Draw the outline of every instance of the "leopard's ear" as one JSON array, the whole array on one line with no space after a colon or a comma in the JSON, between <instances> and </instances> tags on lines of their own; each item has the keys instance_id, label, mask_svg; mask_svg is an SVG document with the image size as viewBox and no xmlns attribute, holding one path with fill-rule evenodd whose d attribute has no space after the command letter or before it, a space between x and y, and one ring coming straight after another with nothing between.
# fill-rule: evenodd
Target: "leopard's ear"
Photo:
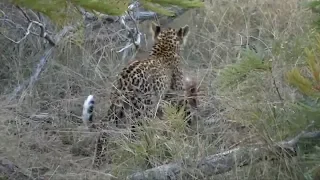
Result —
<instances>
[{"instance_id":1,"label":"leopard's ear","mask_svg":"<svg viewBox=\"0 0 320 180\"><path fill-rule=\"evenodd\" d=\"M178 36L183 39L187 37L189 33L189 27L190 26L186 25L185 26L180 28L178 31Z\"/></svg>"},{"instance_id":2,"label":"leopard's ear","mask_svg":"<svg viewBox=\"0 0 320 180\"><path fill-rule=\"evenodd\" d=\"M157 39L157 37L160 33L161 31L161 27L155 23L153 22L152 22L150 27L150 31L152 35L153 40Z\"/></svg>"},{"instance_id":3,"label":"leopard's ear","mask_svg":"<svg viewBox=\"0 0 320 180\"><path fill-rule=\"evenodd\" d=\"M185 26L180 28L177 33L178 37L183 41L180 43L184 45L185 44L189 34L190 30L189 31L189 27L190 26L186 25Z\"/></svg>"}]
</instances>

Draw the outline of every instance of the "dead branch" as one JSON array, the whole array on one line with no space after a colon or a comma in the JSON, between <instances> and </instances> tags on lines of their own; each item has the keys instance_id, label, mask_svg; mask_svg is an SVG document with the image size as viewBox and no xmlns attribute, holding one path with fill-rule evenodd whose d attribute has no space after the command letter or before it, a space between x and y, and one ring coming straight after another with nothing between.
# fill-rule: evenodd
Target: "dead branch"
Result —
<instances>
[{"instance_id":1,"label":"dead branch","mask_svg":"<svg viewBox=\"0 0 320 180\"><path fill-rule=\"evenodd\" d=\"M142 33L139 31L138 26L138 18L135 14L141 10L139 9L140 3L137 1L135 1L129 5L127 11L125 11L123 15L119 17L106 15L100 13L96 13L97 15L91 13L86 11L82 8L81 7L77 7L78 11L83 15L85 21L89 21L89 25L90 24L94 21L101 20L101 22L108 22L110 23L119 22L122 28L126 30L127 34L126 36L127 40L127 42L125 46L119 50L115 51L118 53L122 53L122 62L127 56L129 51L133 48L136 50L140 47L141 37ZM128 24L129 20L130 21L132 22L134 27L130 28ZM149 17L153 17L155 16L151 16Z\"/></svg>"},{"instance_id":2,"label":"dead branch","mask_svg":"<svg viewBox=\"0 0 320 180\"><path fill-rule=\"evenodd\" d=\"M23 28L23 26L13 22L13 21L7 18L4 12L1 12L4 14L3 18L0 19L0 21L4 21L15 25L17 28L24 29L25 32L23 37L18 40L15 40L5 35L4 33L0 32L0 34L4 36L5 38L14 43L18 44L22 42L24 40L31 34L38 36L47 40L51 46L55 46L55 44L51 37L48 34L45 28L44 24L39 21L32 20L22 8L18 6L16 6L17 8L23 15L26 19L28 23L27 29ZM36 33L31 30L33 26L37 26L40 27L40 34Z\"/></svg>"},{"instance_id":3,"label":"dead branch","mask_svg":"<svg viewBox=\"0 0 320 180\"><path fill-rule=\"evenodd\" d=\"M119 17L115 16L111 16L99 13L94 14L86 11L80 7L76 7L83 16L85 21L90 22L99 20L102 22L110 22L108 23L120 22L121 26L128 32L127 37L128 41L124 47L117 51L118 53L122 52L122 62L128 56L128 52L134 47L134 51L137 51L140 47L141 39L141 35L143 35L139 30L137 24L145 20L151 20L157 17L163 17L155 12L146 11L138 1L135 1L129 5L127 11L123 15ZM184 9L177 7L172 7L170 8L175 14L175 16L167 18L169 19L166 23L161 25L165 27L167 26L165 25L184 13L189 9ZM133 22L135 28L130 28L127 24L129 22ZM137 53L134 53L132 57L128 59L133 59Z\"/></svg>"},{"instance_id":4,"label":"dead branch","mask_svg":"<svg viewBox=\"0 0 320 180\"><path fill-rule=\"evenodd\" d=\"M139 30L137 23L138 23L136 19L133 17L134 13L134 10L140 11L138 9L139 5L140 5L138 1L136 1L134 2L128 6L128 10L123 14L125 15L120 16L120 23L123 28L128 32L127 37L129 41L126 43L125 47L124 47L117 51L118 53L123 52L122 59L123 62L125 58L126 58L129 50L133 47L134 47L136 51L140 46L141 41L141 37L142 33ZM134 24L134 28L130 28L126 23L126 21L125 21L128 16L130 19Z\"/></svg>"},{"instance_id":5,"label":"dead branch","mask_svg":"<svg viewBox=\"0 0 320 180\"><path fill-rule=\"evenodd\" d=\"M32 88L35 82L37 81L40 74L43 71L45 66L50 58L54 50L54 46L59 42L61 38L65 36L65 34L76 28L70 26L66 27L58 33L55 37L55 44L54 42L48 35L45 30L44 25L36 21L31 21L28 27L24 37L18 41L11 40L13 39L7 38L13 42L18 43L19 43L27 37L30 33L30 29L33 23L37 25L41 28L41 32L40 36L46 38L52 46L48 48L45 52L45 53L41 58L34 71L34 72L30 78L19 85L14 89L13 93L9 96L8 100L10 101L17 97L20 92L27 88ZM134 43L137 47L140 43L140 37L141 33L138 30L133 30L129 28L126 24L124 20L123 21L122 19L121 23L125 29L129 30L129 38L131 34L131 36L133 40L131 41L130 46L126 47L129 48ZM23 15L25 16L27 20L30 20L29 16L19 7L17 9L21 10ZM129 9L128 11L132 10L135 6L131 5L127 8ZM120 18L124 19L125 15ZM137 25L135 25L136 29L137 29ZM130 12L126 12L127 14Z\"/></svg>"},{"instance_id":6,"label":"dead branch","mask_svg":"<svg viewBox=\"0 0 320 180\"><path fill-rule=\"evenodd\" d=\"M250 147L243 147L237 148L224 152L205 157L199 161L192 161L192 160L187 163L184 162L172 163L153 168L142 172L135 173L127 177L128 180L143 180L152 179L157 180L178 179L184 175L188 173L198 177L200 177L200 179L211 176L225 173L231 170L236 167L240 167L248 165L257 163L263 160L276 160L283 156L289 157L296 156L297 144L301 139L307 139L311 140L320 138L320 131L308 132L303 131L291 140L277 143L271 146L259 145L254 146ZM186 166L190 167L194 167L195 171L191 172L187 172Z\"/></svg>"},{"instance_id":7,"label":"dead branch","mask_svg":"<svg viewBox=\"0 0 320 180\"><path fill-rule=\"evenodd\" d=\"M54 48L53 48L60 40L64 35L74 29L75 29L75 27L71 27L69 26L62 29L55 37L55 41L52 40L46 32L45 30L45 26L43 24L36 21L31 20L29 16L21 9L23 8L18 7L18 8L26 18L29 22L29 24L25 34L23 38L22 38L18 41L16 41L4 35L7 39L17 44L24 40L30 33L31 32L30 30L33 24L38 25L41 29L40 37L42 37L48 40L48 41L52 46L47 49L44 54L41 58L31 77L15 88L13 92L8 98L9 102L10 101L17 97L20 92L27 88L31 88L38 79L39 75L43 71L45 66L50 58L54 50ZM128 45L128 49L134 43L137 47L140 43L140 34L141 34L138 30L133 30L129 28L126 24L124 20L123 21L122 19L121 23L129 32L129 37L131 36L133 40L131 42L129 47ZM135 6L131 5L127 8L129 9L128 11L132 10ZM38 14L38 18L41 19L39 15ZM125 14L122 18L123 19L124 19ZM137 29L137 25L135 25L136 29ZM126 12L127 14L130 12Z\"/></svg>"},{"instance_id":8,"label":"dead branch","mask_svg":"<svg viewBox=\"0 0 320 180\"><path fill-rule=\"evenodd\" d=\"M128 16L124 16L124 20L126 21L130 21L134 19L134 20L141 21L153 19L157 16L157 13L149 11L145 11L145 10L141 8L141 3L140 5L139 1L135 1L129 5L127 11L135 12L133 14L132 12L132 17ZM86 11L82 8L80 7L78 7L79 12L84 16L84 20L90 22L95 21L99 19L103 22L107 22L111 23L115 22L119 20L119 17L117 16L113 16L100 13L95 13L99 16L98 17L94 14Z\"/></svg>"},{"instance_id":9,"label":"dead branch","mask_svg":"<svg viewBox=\"0 0 320 180\"><path fill-rule=\"evenodd\" d=\"M42 56L33 73L29 79L24 81L24 82L16 87L12 93L8 98L9 102L10 101L17 97L19 93L25 89L26 88L31 88L38 79L38 78L40 74L44 69L44 68L51 56L54 50L54 47L56 46L51 46L53 47L50 47L46 50L44 55ZM68 26L64 28L55 36L55 42L57 42L58 43L61 39L63 37L68 33L77 28L72 26Z\"/></svg>"},{"instance_id":10,"label":"dead branch","mask_svg":"<svg viewBox=\"0 0 320 180\"><path fill-rule=\"evenodd\" d=\"M130 5L124 15L118 18L123 28L127 30L128 32L127 38L129 39L125 47L116 52L123 52L122 60L126 58L127 54L131 47L135 47L136 51L139 48L141 40L142 33L138 30L137 20L146 19L153 19L157 13L149 12L140 12L140 5L137 0ZM33 13L38 21L32 20L24 10L20 7L16 6L21 12L28 22L29 23L24 35L21 39L17 41L10 38L0 32L4 36L9 40L13 42L18 44L24 40L30 34L37 35L47 40L51 46L56 46L56 45L64 35L76 27L66 27L57 34L53 40L48 34L44 24L39 22L42 19L40 14ZM34 72L30 78L22 83L15 88L13 92L8 98L9 101L17 97L19 93L23 91L26 88L31 88L37 80L40 74L43 70L53 52L54 48L49 47L41 58ZM87 12L79 7L78 9L80 13L84 16L84 19L96 20L97 18L94 14ZM100 14L99 18L112 22L116 22L116 18L111 16ZM39 26L41 31L40 30L40 34L31 31L31 27L34 25ZM134 28L131 28L126 24L126 20L131 20L134 24ZM9 22L15 24L11 20L7 19L4 12L0 11L4 14L5 19L0 19L0 20ZM177 14L181 14L185 11L177 11ZM21 24L19 27L22 28Z\"/></svg>"}]
</instances>

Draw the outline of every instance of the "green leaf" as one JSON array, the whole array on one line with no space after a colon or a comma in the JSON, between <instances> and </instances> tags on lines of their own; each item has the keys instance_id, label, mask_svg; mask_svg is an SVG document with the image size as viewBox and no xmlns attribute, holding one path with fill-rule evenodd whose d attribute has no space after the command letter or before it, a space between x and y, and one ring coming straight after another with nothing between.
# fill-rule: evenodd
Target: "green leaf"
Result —
<instances>
[{"instance_id":1,"label":"green leaf","mask_svg":"<svg viewBox=\"0 0 320 180\"><path fill-rule=\"evenodd\" d=\"M166 9L157 4L151 3L146 1L142 1L143 6L147 9L154 12L168 16L174 16L175 14L174 12Z\"/></svg>"},{"instance_id":2,"label":"green leaf","mask_svg":"<svg viewBox=\"0 0 320 180\"><path fill-rule=\"evenodd\" d=\"M226 88L232 88L237 84L240 82L244 81L247 75L253 71L269 71L271 67L269 63L264 63L263 60L254 53L250 51L244 52L245 58L243 59L239 62L234 64L228 65L223 69L222 68L221 72L217 78L220 90L224 90Z\"/></svg>"},{"instance_id":3,"label":"green leaf","mask_svg":"<svg viewBox=\"0 0 320 180\"><path fill-rule=\"evenodd\" d=\"M150 0L150 2L154 3L158 3L158 4L166 6L171 5L175 5L180 6L185 8L189 8L202 7L204 6L204 3L200 1L196 0Z\"/></svg>"},{"instance_id":4,"label":"green leaf","mask_svg":"<svg viewBox=\"0 0 320 180\"><path fill-rule=\"evenodd\" d=\"M310 80L306 78L301 75L299 69L297 68L293 68L291 71L287 72L286 76L289 83L289 84L293 85L298 88L301 92L307 95L311 95L314 94L313 86L311 81Z\"/></svg>"},{"instance_id":5,"label":"green leaf","mask_svg":"<svg viewBox=\"0 0 320 180\"><path fill-rule=\"evenodd\" d=\"M35 11L42 13L47 16L55 23L59 25L63 25L67 23L74 18L76 13L78 14L80 13L76 11L76 7L81 7L85 9L90 12L94 12L94 11L105 14L118 16L123 14L127 9L131 0L69 0L71 1L61 0L10 0L11 3L34 10ZM203 6L203 2L196 0L141 0L141 4L147 9L155 12L161 14L174 17L175 13L165 8L169 6L174 5L180 6L183 8L188 8L199 7Z\"/></svg>"},{"instance_id":6,"label":"green leaf","mask_svg":"<svg viewBox=\"0 0 320 180\"><path fill-rule=\"evenodd\" d=\"M127 9L129 5L129 1L127 0L90 0L72 0L72 2L76 5L80 6L86 9L87 10L91 10L98 11L98 12L110 15L120 15L124 13Z\"/></svg>"}]
</instances>

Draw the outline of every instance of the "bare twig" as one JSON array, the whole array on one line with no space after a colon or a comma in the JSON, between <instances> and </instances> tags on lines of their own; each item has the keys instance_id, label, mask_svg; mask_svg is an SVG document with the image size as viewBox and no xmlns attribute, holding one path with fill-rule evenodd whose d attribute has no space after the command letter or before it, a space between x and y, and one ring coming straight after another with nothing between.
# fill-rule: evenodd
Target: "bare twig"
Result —
<instances>
[{"instance_id":1,"label":"bare twig","mask_svg":"<svg viewBox=\"0 0 320 180\"><path fill-rule=\"evenodd\" d=\"M32 88L32 87L37 80L40 74L44 69L44 68L48 61L54 49L50 47L41 58L35 69L35 70L31 77L15 88L13 92L8 98L10 101L18 96L18 94L22 91L27 88ZM24 36L24 37L17 41L14 40L8 37L5 37L9 40L17 44L24 40L31 32L30 30L32 26L32 25L36 25L40 27L41 31L40 36L48 40L49 43L53 46L57 45L56 44L50 37L46 32L45 27L41 22L31 20L29 16L23 10L23 9L18 6L17 7L22 13L25 16L29 23L28 27ZM56 35L56 42L59 42L61 38L62 37L68 32L72 29L75 29L72 27L65 27L60 33ZM124 20L122 21L121 21L125 28L132 34L131 37L135 37L134 36L132 32L139 32L137 31L133 31L125 24ZM140 37L139 37L141 33L137 33L138 37L134 41L133 39L134 44L139 44L140 42ZM129 9L130 10L136 6L130 4ZM79 12L80 10L83 14L86 12L80 8L79 7ZM38 15L39 21L42 17ZM87 16L88 16L88 14L84 14Z\"/></svg>"},{"instance_id":2,"label":"bare twig","mask_svg":"<svg viewBox=\"0 0 320 180\"><path fill-rule=\"evenodd\" d=\"M123 52L122 59L123 60L125 59L128 53L130 47L134 46L136 50L140 47L142 33L139 31L137 23L137 20L132 16L129 14L136 8L138 8L139 4L138 2L135 2L128 6L128 10L124 13L124 15L120 17L120 22L123 28L127 30L128 32L128 36L127 36L129 40L126 44L127 45L116 52L120 53L118 52ZM127 25L125 21L126 17L129 17L133 22L135 26L135 28L131 28Z\"/></svg>"},{"instance_id":3,"label":"bare twig","mask_svg":"<svg viewBox=\"0 0 320 180\"><path fill-rule=\"evenodd\" d=\"M122 52L122 59L125 59L127 55L129 50L134 46L136 50L140 47L141 39L141 33L138 28L137 21L138 17L136 16L131 15L131 14L134 10L139 11L137 10L141 4L137 1L135 1L129 5L127 10L123 15L119 17L111 16L99 13L97 13L98 17L94 14L86 11L82 8L81 7L77 7L77 9L83 16L85 20L90 21L96 21L100 19L104 22L106 21L109 22L120 22L121 25L123 29L125 29L128 33L127 35L128 41L124 47L117 51L115 51L119 53ZM131 28L127 25L126 21L132 21L134 24L135 28ZM148 16L149 19L155 15L151 13L147 13L152 16Z\"/></svg>"},{"instance_id":4,"label":"bare twig","mask_svg":"<svg viewBox=\"0 0 320 180\"><path fill-rule=\"evenodd\" d=\"M120 22L123 27L128 31L128 38L132 39L131 40L132 45L135 45L137 48L140 44L140 38L141 33L139 31L138 27L137 22L130 14L130 13L133 9L134 8L138 5L137 3L133 3L128 7L128 11L126 11L124 15L120 17ZM136 28L132 29L126 24L125 19L128 16L134 23L135 27ZM120 52L122 51L117 51Z\"/></svg>"},{"instance_id":5,"label":"bare twig","mask_svg":"<svg viewBox=\"0 0 320 180\"><path fill-rule=\"evenodd\" d=\"M25 11L19 6L16 6L22 13L26 18L28 22L31 22L32 21Z\"/></svg>"},{"instance_id":6,"label":"bare twig","mask_svg":"<svg viewBox=\"0 0 320 180\"><path fill-rule=\"evenodd\" d=\"M157 14L154 12L148 11L144 11L139 9L140 3L139 5L138 1L135 1L135 2L129 5L128 7L128 11L132 11L135 9L138 11L132 16L134 17L124 16L124 20L127 21L134 19L138 21L141 21L153 19ZM102 21L104 22L108 22L112 23L118 21L120 17L116 16L112 16L104 14L99 13L99 18L94 14L89 12L86 12L83 8L79 7L77 7L78 11L83 15L85 20L88 21L95 21L99 19Z\"/></svg>"},{"instance_id":7,"label":"bare twig","mask_svg":"<svg viewBox=\"0 0 320 180\"><path fill-rule=\"evenodd\" d=\"M130 5L124 15L119 18L118 19L123 27L128 31L128 39L130 39L127 43L125 47L119 50L118 52L123 52L123 59L125 58L130 47L135 46L136 49L139 48L141 41L141 33L138 28L137 20L141 20L152 19L157 15L153 12L140 12L138 9L140 5L137 0ZM55 46L65 34L76 27L66 27L56 35L54 42L48 34L44 24L39 22L42 20L41 14L32 12L36 17L37 21L32 20L28 15L21 7L17 6L29 23L26 31L21 25L17 27L24 29L25 33L23 37L19 40L14 40L10 38L3 34L7 39L13 42L18 44L24 40L30 34L37 35L47 40L51 46ZM43 70L48 61L49 57L51 56L54 49L50 47L41 58L34 72L30 78L15 88L12 94L7 98L10 100L16 98L20 92L27 88L31 88L37 80L40 74ZM78 7L79 12L83 14L85 20L94 20L98 19L94 14L87 12L80 7ZM108 15L100 14L99 16L102 20L106 20L112 22L117 21L117 18ZM40 34L31 31L32 24L33 25L39 26L41 31ZM9 22L15 24L16 26L18 25L6 18L8 16L2 11L4 19L0 19L0 20ZM133 21L136 28L130 28L126 23L127 20ZM129 13L136 9L136 13L131 14Z\"/></svg>"},{"instance_id":8,"label":"bare twig","mask_svg":"<svg viewBox=\"0 0 320 180\"><path fill-rule=\"evenodd\" d=\"M119 22L128 33L127 37L129 40L125 45L124 47L119 50L115 51L119 53L122 52L122 61L126 58L128 53L133 46L136 50L140 48L141 41L141 37L142 33L139 31L138 26L138 22L136 21L141 21L153 19L157 16L157 13L143 10L139 1L135 1L128 6L128 10L123 15L119 17L106 15L104 14L98 13L99 19L95 14L88 12L86 12L83 8L79 7L77 7L78 11L82 14L85 20L90 21L96 21L100 19L103 22L108 22L112 23L115 22ZM187 11L189 9L184 9L176 7L174 7L171 9L175 12L176 16L174 17L169 18L168 22L171 21L178 16L181 15ZM127 25L126 21L131 21L135 24L135 28L131 28ZM132 59L136 54L135 52L133 56L133 57L129 58ZM167 25L163 25L164 27Z\"/></svg>"},{"instance_id":9,"label":"bare twig","mask_svg":"<svg viewBox=\"0 0 320 180\"><path fill-rule=\"evenodd\" d=\"M6 18L0 19L0 21L4 21L8 22L12 24L15 24L17 27L25 30L24 36L19 40L14 40L11 38L7 36L3 33L0 32L4 37L10 41L15 43L18 44L20 43L27 38L27 36L31 34L35 35L39 35L42 38L46 39L49 43L51 46L55 46L55 44L51 37L46 32L44 24L43 24L38 21L36 21L32 20L22 8L18 6L16 6L26 19L29 24L28 25L27 29L21 28L24 26L18 25L12 21ZM40 34L35 33L31 31L32 25L35 25L40 27ZM5 16L5 14L3 11L2 14L3 12ZM39 17L38 17L39 19L41 18Z\"/></svg>"}]
</instances>

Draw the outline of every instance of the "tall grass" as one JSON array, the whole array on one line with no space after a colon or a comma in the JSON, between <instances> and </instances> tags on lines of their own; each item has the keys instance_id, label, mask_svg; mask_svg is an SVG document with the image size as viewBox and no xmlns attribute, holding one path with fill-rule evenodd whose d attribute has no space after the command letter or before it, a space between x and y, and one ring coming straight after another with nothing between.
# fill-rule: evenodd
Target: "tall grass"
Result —
<instances>
[{"instance_id":1,"label":"tall grass","mask_svg":"<svg viewBox=\"0 0 320 180\"><path fill-rule=\"evenodd\" d=\"M121 60L121 55L114 50L120 48L121 40L116 27L103 27L93 30L81 29L65 38L35 87L26 90L19 101L9 104L5 101L1 101L0 132L0 154L21 167L28 173L34 173L36 167L46 167L48 171L43 175L51 179L110 179L110 174L121 179L134 172L187 158L196 160L208 155L225 151L235 147L259 143L267 144L285 139L300 131L309 119L317 117L302 109L296 110L292 105L301 99L302 95L285 81L284 74L293 67L305 65L305 57L302 52L305 47L312 46L312 21L314 17L311 12L303 8L299 0L283 0L279 1L257 0L232 1L228 0L206 1L205 9L191 10L175 21L190 25L192 33L183 54L185 71L194 76L201 85L203 97L199 97L200 105L198 114L201 118L188 129L178 111L172 107L166 107L165 120L155 119L144 123L135 142L120 133L109 140L107 155L110 161L99 169L91 169L94 152L94 133L85 131L82 127L80 118L82 109L82 104L88 94L96 94L95 118L96 122L105 115L108 104L108 94L115 76L126 63ZM17 83L29 77L34 66L43 54L42 40L30 37L20 45L11 44L0 35L1 61L4 65L0 67L1 87L1 96L5 97ZM284 158L276 162L264 161L255 165L234 169L227 173L209 178L210 179L302 179L314 173L315 164L319 164L319 156L313 154L289 159ZM255 47L257 52L244 49L240 47L247 44Z\"/></svg>"}]
</instances>

